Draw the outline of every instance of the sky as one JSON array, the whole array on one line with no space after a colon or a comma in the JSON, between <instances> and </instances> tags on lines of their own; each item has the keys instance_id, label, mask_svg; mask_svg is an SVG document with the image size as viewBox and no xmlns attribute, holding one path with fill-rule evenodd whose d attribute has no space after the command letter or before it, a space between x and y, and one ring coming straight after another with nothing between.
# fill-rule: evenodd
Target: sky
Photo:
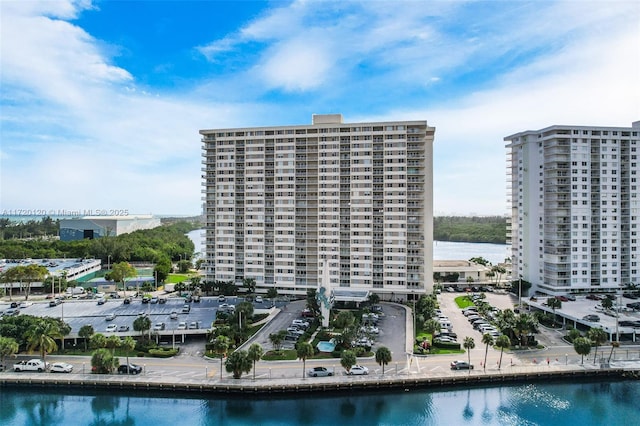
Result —
<instances>
[{"instance_id":1,"label":"sky","mask_svg":"<svg viewBox=\"0 0 640 426\"><path fill-rule=\"evenodd\" d=\"M200 129L309 124L313 114L342 113L345 121L424 120L436 128L434 146L434 215L503 215L507 213L506 153L504 137L520 131L540 129L554 124L628 126L640 119L640 2L634 1L198 1L92 1L88 0L14 1L0 0L0 215L55 214L78 211L96 214L201 214L202 155Z\"/></svg>"}]
</instances>

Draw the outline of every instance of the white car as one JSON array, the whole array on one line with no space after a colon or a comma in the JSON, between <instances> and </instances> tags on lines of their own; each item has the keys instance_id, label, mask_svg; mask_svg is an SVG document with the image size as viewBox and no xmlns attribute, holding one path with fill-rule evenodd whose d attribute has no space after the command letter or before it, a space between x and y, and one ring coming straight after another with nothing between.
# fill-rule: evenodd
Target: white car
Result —
<instances>
[{"instance_id":1,"label":"white car","mask_svg":"<svg viewBox=\"0 0 640 426\"><path fill-rule=\"evenodd\" d=\"M263 301L263 300L262 296L256 296L255 298L255 302L258 303L262 303Z\"/></svg>"},{"instance_id":2,"label":"white car","mask_svg":"<svg viewBox=\"0 0 640 426\"><path fill-rule=\"evenodd\" d=\"M107 321L111 321L115 319L115 314L111 313L111 314L106 315L105 320Z\"/></svg>"},{"instance_id":3,"label":"white car","mask_svg":"<svg viewBox=\"0 0 640 426\"><path fill-rule=\"evenodd\" d=\"M172 319L173 320L178 319L178 313L176 311L172 311L170 315L170 319Z\"/></svg>"},{"instance_id":4,"label":"white car","mask_svg":"<svg viewBox=\"0 0 640 426\"><path fill-rule=\"evenodd\" d=\"M116 332L118 328L119 327L115 324L111 324L106 327L106 332Z\"/></svg>"},{"instance_id":5,"label":"white car","mask_svg":"<svg viewBox=\"0 0 640 426\"><path fill-rule=\"evenodd\" d=\"M367 375L369 371L367 367L365 366L355 365L351 367L351 368L347 374L350 375Z\"/></svg>"},{"instance_id":6,"label":"white car","mask_svg":"<svg viewBox=\"0 0 640 426\"><path fill-rule=\"evenodd\" d=\"M187 323L185 322L180 322L177 327L178 330L186 330L187 328Z\"/></svg>"},{"instance_id":7,"label":"white car","mask_svg":"<svg viewBox=\"0 0 640 426\"><path fill-rule=\"evenodd\" d=\"M52 364L50 368L50 372L55 373L71 373L73 370L73 366L70 364L62 362L57 362Z\"/></svg>"}]
</instances>

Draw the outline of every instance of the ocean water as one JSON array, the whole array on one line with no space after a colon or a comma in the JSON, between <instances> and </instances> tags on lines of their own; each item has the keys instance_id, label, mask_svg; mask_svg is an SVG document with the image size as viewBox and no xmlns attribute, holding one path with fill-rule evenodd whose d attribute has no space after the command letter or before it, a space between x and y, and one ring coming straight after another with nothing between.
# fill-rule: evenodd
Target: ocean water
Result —
<instances>
[{"instance_id":1,"label":"ocean water","mask_svg":"<svg viewBox=\"0 0 640 426\"><path fill-rule=\"evenodd\" d=\"M480 388L451 388L439 390L407 390L403 392L358 394L282 396L273 397L201 396L179 397L169 394L146 395L125 393L118 395L89 391L80 393L22 388L0 388L0 425L134 425L138 426L159 425L379 425L554 425L606 426L638 424L640 417L640 381L604 381L573 384L535 384Z\"/></svg>"}]
</instances>

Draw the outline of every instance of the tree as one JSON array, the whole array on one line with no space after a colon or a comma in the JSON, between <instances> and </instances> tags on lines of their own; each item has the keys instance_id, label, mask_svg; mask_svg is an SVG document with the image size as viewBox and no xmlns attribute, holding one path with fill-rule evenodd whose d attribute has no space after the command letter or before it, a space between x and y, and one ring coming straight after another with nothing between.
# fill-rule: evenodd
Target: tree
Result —
<instances>
[{"instance_id":1,"label":"tree","mask_svg":"<svg viewBox=\"0 0 640 426\"><path fill-rule=\"evenodd\" d=\"M601 328L591 328L587 334L588 339L595 345L594 360L594 364L596 363L597 353L598 347L607 340L607 335L605 331Z\"/></svg>"},{"instance_id":2,"label":"tree","mask_svg":"<svg viewBox=\"0 0 640 426\"><path fill-rule=\"evenodd\" d=\"M302 377L305 378L306 363L306 359L314 355L314 351L313 347L310 343L306 342L302 342L298 344L296 349L297 357L303 361L303 368Z\"/></svg>"},{"instance_id":3,"label":"tree","mask_svg":"<svg viewBox=\"0 0 640 426\"><path fill-rule=\"evenodd\" d=\"M485 355L484 359L483 370L486 371L486 365L488 352L488 348L489 346L494 344L494 340L493 336L487 333L484 333L482 339L482 343L486 344L485 349Z\"/></svg>"},{"instance_id":4,"label":"tree","mask_svg":"<svg viewBox=\"0 0 640 426\"><path fill-rule=\"evenodd\" d=\"M591 342L588 338L584 337L579 337L573 341L574 349L581 357L581 364L585 363L584 362L584 356L589 354L591 350Z\"/></svg>"},{"instance_id":5,"label":"tree","mask_svg":"<svg viewBox=\"0 0 640 426\"><path fill-rule=\"evenodd\" d=\"M187 273L192 266L191 262L188 260L180 260L177 265L180 273Z\"/></svg>"},{"instance_id":6,"label":"tree","mask_svg":"<svg viewBox=\"0 0 640 426\"><path fill-rule=\"evenodd\" d=\"M610 362L613 354L614 349L619 347L620 345L621 344L617 341L612 341L611 344L611 351L608 360L608 362Z\"/></svg>"},{"instance_id":7,"label":"tree","mask_svg":"<svg viewBox=\"0 0 640 426\"><path fill-rule=\"evenodd\" d=\"M248 373L251 369L252 364L250 359L249 359L246 351L240 350L241 351L236 351L230 354L225 364L226 370L233 373L233 379L238 379L242 377L242 373Z\"/></svg>"},{"instance_id":8,"label":"tree","mask_svg":"<svg viewBox=\"0 0 640 426\"><path fill-rule=\"evenodd\" d=\"M113 265L113 268L111 272L111 276L115 282L122 282L123 289L126 293L126 278L135 277L137 276L137 271L132 265L127 262L120 262Z\"/></svg>"},{"instance_id":9,"label":"tree","mask_svg":"<svg viewBox=\"0 0 640 426\"><path fill-rule=\"evenodd\" d=\"M144 337L144 332L150 329L151 327L151 321L148 317L144 316L139 316L139 317L135 319L133 323L133 327L134 331L138 331L141 332L141 337Z\"/></svg>"},{"instance_id":10,"label":"tree","mask_svg":"<svg viewBox=\"0 0 640 426\"><path fill-rule=\"evenodd\" d=\"M27 265L19 265L8 270L4 275L5 282L11 283L18 282L20 283L20 287L25 295L25 300L28 300L32 282L42 282L49 273L45 266L33 264Z\"/></svg>"},{"instance_id":11,"label":"tree","mask_svg":"<svg viewBox=\"0 0 640 426\"><path fill-rule=\"evenodd\" d=\"M108 350L104 348L100 348L95 351L92 356L91 360L92 370L97 374L108 374L112 372L117 366L119 362L117 358L114 358L113 354Z\"/></svg>"},{"instance_id":12,"label":"tree","mask_svg":"<svg viewBox=\"0 0 640 426\"><path fill-rule=\"evenodd\" d=\"M321 311L318 299L317 298L317 289L308 289L306 297L306 308L310 310L314 317L321 318Z\"/></svg>"},{"instance_id":13,"label":"tree","mask_svg":"<svg viewBox=\"0 0 640 426\"><path fill-rule=\"evenodd\" d=\"M574 328L570 330L569 329L568 336L569 340L572 342L577 338L581 336L580 331Z\"/></svg>"},{"instance_id":14,"label":"tree","mask_svg":"<svg viewBox=\"0 0 640 426\"><path fill-rule=\"evenodd\" d=\"M275 300L278 296L278 292L276 288L274 287L272 287L267 290L267 292L266 297L270 299Z\"/></svg>"},{"instance_id":15,"label":"tree","mask_svg":"<svg viewBox=\"0 0 640 426\"><path fill-rule=\"evenodd\" d=\"M63 338L62 337L59 327L53 322L46 319L42 319L37 322L35 326L27 331L27 343L28 341L27 349L30 351L38 349L40 352L41 357L45 362L46 354L56 351L58 347L55 341L55 339Z\"/></svg>"},{"instance_id":16,"label":"tree","mask_svg":"<svg viewBox=\"0 0 640 426\"><path fill-rule=\"evenodd\" d=\"M336 317L333 322L334 327L338 329L344 329L349 327L353 325L355 321L355 317L351 311L345 311L340 311Z\"/></svg>"},{"instance_id":17,"label":"tree","mask_svg":"<svg viewBox=\"0 0 640 426\"><path fill-rule=\"evenodd\" d=\"M602 307L606 310L610 310L613 306L613 299L609 298L610 297L605 297L601 302Z\"/></svg>"},{"instance_id":18,"label":"tree","mask_svg":"<svg viewBox=\"0 0 640 426\"><path fill-rule=\"evenodd\" d=\"M253 278L245 278L243 281L243 286L247 289L247 293L252 295L255 291L256 284L256 280Z\"/></svg>"},{"instance_id":19,"label":"tree","mask_svg":"<svg viewBox=\"0 0 640 426\"><path fill-rule=\"evenodd\" d=\"M356 364L357 360L356 356L354 352L350 350L346 350L342 352L341 359L340 361L341 365L346 371L348 374L350 371L352 366Z\"/></svg>"},{"instance_id":20,"label":"tree","mask_svg":"<svg viewBox=\"0 0 640 426\"><path fill-rule=\"evenodd\" d=\"M554 316L554 322L553 326L555 329L556 315L556 309L561 309L562 305L562 301L554 297L551 297L547 299L547 305L552 309Z\"/></svg>"},{"instance_id":21,"label":"tree","mask_svg":"<svg viewBox=\"0 0 640 426\"><path fill-rule=\"evenodd\" d=\"M463 346L467 351L468 355L468 359L469 365L471 365L470 358L470 353L471 349L475 348L475 343L473 338L469 336L466 336L463 342ZM469 374L471 369L472 368L469 368Z\"/></svg>"},{"instance_id":22,"label":"tree","mask_svg":"<svg viewBox=\"0 0 640 426\"><path fill-rule=\"evenodd\" d=\"M105 348L107 343L107 339L105 335L100 333L96 333L98 334L93 334L90 338L89 342L89 346L93 349L96 349Z\"/></svg>"},{"instance_id":23,"label":"tree","mask_svg":"<svg viewBox=\"0 0 640 426\"><path fill-rule=\"evenodd\" d=\"M253 380L255 380L255 376L256 370L255 366L257 361L259 361L262 357L264 353L264 351L261 345L257 343L252 343L249 348L247 355L249 360L253 363Z\"/></svg>"},{"instance_id":24,"label":"tree","mask_svg":"<svg viewBox=\"0 0 640 426\"><path fill-rule=\"evenodd\" d=\"M92 325L87 324L81 327L78 333L79 337L84 339L85 353L88 349L87 348L88 340L95 332L95 331Z\"/></svg>"},{"instance_id":25,"label":"tree","mask_svg":"<svg viewBox=\"0 0 640 426\"><path fill-rule=\"evenodd\" d=\"M113 355L115 353L115 349L121 346L122 342L119 336L115 335L110 335L106 340L106 348L111 349Z\"/></svg>"},{"instance_id":26,"label":"tree","mask_svg":"<svg viewBox=\"0 0 640 426\"><path fill-rule=\"evenodd\" d=\"M500 369L502 360L503 352L505 348L510 348L511 344L509 337L503 334L497 337L495 345L500 348L501 352L500 353L499 365L498 369Z\"/></svg>"},{"instance_id":27,"label":"tree","mask_svg":"<svg viewBox=\"0 0 640 426\"><path fill-rule=\"evenodd\" d=\"M269 339L272 344L273 348L274 351L278 352L281 350L284 339L287 334L287 330L281 330L277 332L269 334Z\"/></svg>"},{"instance_id":28,"label":"tree","mask_svg":"<svg viewBox=\"0 0 640 426\"><path fill-rule=\"evenodd\" d=\"M171 270L171 261L169 257L165 255L161 255L156 259L156 263L154 269L154 273L159 283L160 282L164 282L168 277Z\"/></svg>"},{"instance_id":29,"label":"tree","mask_svg":"<svg viewBox=\"0 0 640 426\"><path fill-rule=\"evenodd\" d=\"M127 367L128 366L130 365L129 360L129 352L133 350L134 349L136 345L136 341L130 336L126 336L122 342L121 341L121 346L126 352Z\"/></svg>"},{"instance_id":30,"label":"tree","mask_svg":"<svg viewBox=\"0 0 640 426\"><path fill-rule=\"evenodd\" d=\"M370 304L374 305L378 304L380 300L380 296L379 295L375 293L371 293L369 296L368 300Z\"/></svg>"},{"instance_id":31,"label":"tree","mask_svg":"<svg viewBox=\"0 0 640 426\"><path fill-rule=\"evenodd\" d=\"M428 319L430 320L425 321L423 327L423 329L425 332L434 336L435 332L440 330L440 324L437 320L433 319Z\"/></svg>"},{"instance_id":32,"label":"tree","mask_svg":"<svg viewBox=\"0 0 640 426\"><path fill-rule=\"evenodd\" d=\"M229 348L230 344L229 338L221 335L216 337L213 342L213 350L220 358L220 376L222 379L223 369L222 371L223 365L223 359L227 352Z\"/></svg>"},{"instance_id":33,"label":"tree","mask_svg":"<svg viewBox=\"0 0 640 426\"><path fill-rule=\"evenodd\" d=\"M10 337L6 337L0 336L0 357L1 365L4 366L5 364L5 357L14 355L19 351L19 346L15 339Z\"/></svg>"},{"instance_id":34,"label":"tree","mask_svg":"<svg viewBox=\"0 0 640 426\"><path fill-rule=\"evenodd\" d=\"M382 367L382 373L384 376L385 366L388 364L392 361L392 355L390 350L386 347L382 346L377 349L375 355L375 359L378 364Z\"/></svg>"}]
</instances>

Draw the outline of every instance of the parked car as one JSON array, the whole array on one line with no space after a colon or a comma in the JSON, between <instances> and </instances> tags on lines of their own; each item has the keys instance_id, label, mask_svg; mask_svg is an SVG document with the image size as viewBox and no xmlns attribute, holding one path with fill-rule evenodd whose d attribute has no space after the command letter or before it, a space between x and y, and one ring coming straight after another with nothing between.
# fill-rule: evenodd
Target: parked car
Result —
<instances>
[{"instance_id":1,"label":"parked car","mask_svg":"<svg viewBox=\"0 0 640 426\"><path fill-rule=\"evenodd\" d=\"M126 332L130 330L130 327L127 325L120 325L117 330L119 332Z\"/></svg>"},{"instance_id":2,"label":"parked car","mask_svg":"<svg viewBox=\"0 0 640 426\"><path fill-rule=\"evenodd\" d=\"M155 304L157 304L159 300L160 299L156 296L153 296L152 298L151 296L150 303Z\"/></svg>"},{"instance_id":3,"label":"parked car","mask_svg":"<svg viewBox=\"0 0 640 426\"><path fill-rule=\"evenodd\" d=\"M50 307L54 307L62 303L62 300L57 298L50 301L49 304Z\"/></svg>"},{"instance_id":4,"label":"parked car","mask_svg":"<svg viewBox=\"0 0 640 426\"><path fill-rule=\"evenodd\" d=\"M184 304L182 309L182 313L189 313L190 311L190 305L186 304Z\"/></svg>"},{"instance_id":5,"label":"parked car","mask_svg":"<svg viewBox=\"0 0 640 426\"><path fill-rule=\"evenodd\" d=\"M329 370L325 367L319 366L321 367L315 367L311 369L307 372L310 377L318 377L333 376L333 372Z\"/></svg>"},{"instance_id":6,"label":"parked car","mask_svg":"<svg viewBox=\"0 0 640 426\"><path fill-rule=\"evenodd\" d=\"M302 310L301 315L302 317L307 318L312 318L314 317L313 313L310 309L306 308Z\"/></svg>"},{"instance_id":7,"label":"parked car","mask_svg":"<svg viewBox=\"0 0 640 426\"><path fill-rule=\"evenodd\" d=\"M26 371L32 371L43 372L49 367L49 363L46 363L40 359L32 359L30 360L24 360L17 363L13 364L13 368L15 372Z\"/></svg>"},{"instance_id":8,"label":"parked car","mask_svg":"<svg viewBox=\"0 0 640 426\"><path fill-rule=\"evenodd\" d=\"M150 301L150 297L146 296L142 298L141 302L144 304L149 303Z\"/></svg>"},{"instance_id":9,"label":"parked car","mask_svg":"<svg viewBox=\"0 0 640 426\"><path fill-rule=\"evenodd\" d=\"M199 329L199 325L198 322L194 321L193 321L189 323L189 329Z\"/></svg>"},{"instance_id":10,"label":"parked car","mask_svg":"<svg viewBox=\"0 0 640 426\"><path fill-rule=\"evenodd\" d=\"M123 300L123 304L130 304L131 302L131 297L125 297Z\"/></svg>"},{"instance_id":11,"label":"parked car","mask_svg":"<svg viewBox=\"0 0 640 426\"><path fill-rule=\"evenodd\" d=\"M142 371L142 367L138 365L134 364L123 364L125 365L120 365L118 368L118 373L123 374L132 374L136 375L141 373Z\"/></svg>"},{"instance_id":12,"label":"parked car","mask_svg":"<svg viewBox=\"0 0 640 426\"><path fill-rule=\"evenodd\" d=\"M177 311L172 311L170 315L170 319L174 320L178 318L178 314Z\"/></svg>"},{"instance_id":13,"label":"parked car","mask_svg":"<svg viewBox=\"0 0 640 426\"><path fill-rule=\"evenodd\" d=\"M98 298L97 300L97 304L100 305L102 305L106 303L106 299L104 298Z\"/></svg>"},{"instance_id":14,"label":"parked car","mask_svg":"<svg viewBox=\"0 0 640 426\"><path fill-rule=\"evenodd\" d=\"M255 302L258 303L262 303L263 301L263 297L259 295L255 297Z\"/></svg>"},{"instance_id":15,"label":"parked car","mask_svg":"<svg viewBox=\"0 0 640 426\"><path fill-rule=\"evenodd\" d=\"M302 327L306 329L307 328L310 326L310 323L304 320L298 319L294 320L293 319L292 325Z\"/></svg>"},{"instance_id":16,"label":"parked car","mask_svg":"<svg viewBox=\"0 0 640 426\"><path fill-rule=\"evenodd\" d=\"M367 375L369 371L367 367L365 366L355 365L351 367L351 368L347 374L350 375Z\"/></svg>"},{"instance_id":17,"label":"parked car","mask_svg":"<svg viewBox=\"0 0 640 426\"><path fill-rule=\"evenodd\" d=\"M161 304L165 304L167 301L167 299L165 298L159 298L159 303Z\"/></svg>"},{"instance_id":18,"label":"parked car","mask_svg":"<svg viewBox=\"0 0 640 426\"><path fill-rule=\"evenodd\" d=\"M452 370L469 369L474 369L473 364L469 364L468 362L464 361L456 360L451 363L451 368Z\"/></svg>"},{"instance_id":19,"label":"parked car","mask_svg":"<svg viewBox=\"0 0 640 426\"><path fill-rule=\"evenodd\" d=\"M106 332L116 332L118 327L116 324L111 324L106 327Z\"/></svg>"},{"instance_id":20,"label":"parked car","mask_svg":"<svg viewBox=\"0 0 640 426\"><path fill-rule=\"evenodd\" d=\"M581 319L588 321L594 322L598 322L600 321L600 317L598 315L592 314L588 314L590 315L586 315Z\"/></svg>"},{"instance_id":21,"label":"parked car","mask_svg":"<svg viewBox=\"0 0 640 426\"><path fill-rule=\"evenodd\" d=\"M218 298L218 302L221 303L225 302L226 301L226 297L223 295L219 295Z\"/></svg>"},{"instance_id":22,"label":"parked car","mask_svg":"<svg viewBox=\"0 0 640 426\"><path fill-rule=\"evenodd\" d=\"M186 330L187 328L187 323L185 322L180 322L177 327L178 330Z\"/></svg>"},{"instance_id":23,"label":"parked car","mask_svg":"<svg viewBox=\"0 0 640 426\"><path fill-rule=\"evenodd\" d=\"M62 362L58 362L51 364L50 371L50 372L55 373L71 373L73 370L73 366L70 364Z\"/></svg>"},{"instance_id":24,"label":"parked car","mask_svg":"<svg viewBox=\"0 0 640 426\"><path fill-rule=\"evenodd\" d=\"M592 300L601 300L603 299L599 296L594 294L590 294L586 296L587 299Z\"/></svg>"},{"instance_id":25,"label":"parked car","mask_svg":"<svg viewBox=\"0 0 640 426\"><path fill-rule=\"evenodd\" d=\"M106 314L105 319L106 321L110 321L114 320L116 316L115 315L114 313L111 313L107 315Z\"/></svg>"},{"instance_id":26,"label":"parked car","mask_svg":"<svg viewBox=\"0 0 640 426\"><path fill-rule=\"evenodd\" d=\"M153 326L153 330L156 331L160 331L165 330L165 323L163 322L158 322Z\"/></svg>"}]
</instances>

